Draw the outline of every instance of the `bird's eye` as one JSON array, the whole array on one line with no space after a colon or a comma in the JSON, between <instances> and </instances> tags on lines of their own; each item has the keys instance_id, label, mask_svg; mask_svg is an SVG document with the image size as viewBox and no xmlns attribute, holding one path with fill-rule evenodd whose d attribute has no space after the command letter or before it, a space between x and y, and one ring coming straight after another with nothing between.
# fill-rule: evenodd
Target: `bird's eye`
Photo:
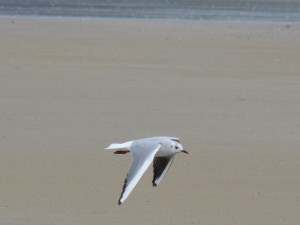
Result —
<instances>
[{"instance_id":1,"label":"bird's eye","mask_svg":"<svg viewBox=\"0 0 300 225\"><path fill-rule=\"evenodd\" d=\"M175 149L178 149L178 146L175 146Z\"/></svg>"}]
</instances>

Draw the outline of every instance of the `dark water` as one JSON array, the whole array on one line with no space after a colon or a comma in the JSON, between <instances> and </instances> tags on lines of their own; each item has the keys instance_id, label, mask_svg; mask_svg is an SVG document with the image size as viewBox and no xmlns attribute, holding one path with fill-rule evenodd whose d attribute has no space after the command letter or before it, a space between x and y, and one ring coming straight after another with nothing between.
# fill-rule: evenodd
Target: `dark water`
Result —
<instances>
[{"instance_id":1,"label":"dark water","mask_svg":"<svg viewBox=\"0 0 300 225\"><path fill-rule=\"evenodd\" d=\"M281 22L300 22L300 0L197 0L122 0L72 0L0 0L0 15L27 15L50 16L65 16L88 17L94 17L111 18L115 17L130 18L165 18L180 19L203 20L226 21L258 21Z\"/></svg>"}]
</instances>

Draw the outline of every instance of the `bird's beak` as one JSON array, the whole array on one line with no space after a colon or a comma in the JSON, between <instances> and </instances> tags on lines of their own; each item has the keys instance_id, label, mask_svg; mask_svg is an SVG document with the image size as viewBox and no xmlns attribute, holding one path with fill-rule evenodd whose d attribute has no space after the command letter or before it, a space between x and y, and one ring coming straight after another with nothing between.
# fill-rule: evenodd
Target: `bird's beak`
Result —
<instances>
[{"instance_id":1,"label":"bird's beak","mask_svg":"<svg viewBox=\"0 0 300 225\"><path fill-rule=\"evenodd\" d=\"M181 150L181 152L188 154L190 154L185 150Z\"/></svg>"}]
</instances>

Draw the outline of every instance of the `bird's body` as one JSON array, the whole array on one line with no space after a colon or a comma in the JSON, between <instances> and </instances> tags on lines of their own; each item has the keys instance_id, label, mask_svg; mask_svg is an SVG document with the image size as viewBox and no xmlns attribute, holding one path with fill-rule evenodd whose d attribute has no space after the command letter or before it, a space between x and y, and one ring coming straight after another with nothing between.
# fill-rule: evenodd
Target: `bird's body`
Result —
<instances>
[{"instance_id":1,"label":"bird's body","mask_svg":"<svg viewBox=\"0 0 300 225\"><path fill-rule=\"evenodd\" d=\"M132 191L146 170L150 165L153 160L153 171L154 173L152 182L153 186L157 186L160 182L170 167L174 159L175 154L181 152L188 153L183 148L181 144L179 139L174 137L154 137L141 139L118 144L115 143L106 148L106 150L113 150L115 154L123 154L131 152L132 160L132 164L126 177L120 199L119 200L119 204L122 204Z\"/></svg>"}]
</instances>

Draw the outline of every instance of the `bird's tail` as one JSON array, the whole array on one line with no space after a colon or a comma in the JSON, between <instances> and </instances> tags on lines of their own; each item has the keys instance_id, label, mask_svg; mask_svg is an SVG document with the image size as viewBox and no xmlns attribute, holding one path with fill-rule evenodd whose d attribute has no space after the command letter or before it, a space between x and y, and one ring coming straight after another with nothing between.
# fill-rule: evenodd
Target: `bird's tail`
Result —
<instances>
[{"instance_id":1,"label":"bird's tail","mask_svg":"<svg viewBox=\"0 0 300 225\"><path fill-rule=\"evenodd\" d=\"M114 143L105 148L105 150L121 151L130 151L130 147L133 141L128 141L130 142L120 143Z\"/></svg>"}]
</instances>

